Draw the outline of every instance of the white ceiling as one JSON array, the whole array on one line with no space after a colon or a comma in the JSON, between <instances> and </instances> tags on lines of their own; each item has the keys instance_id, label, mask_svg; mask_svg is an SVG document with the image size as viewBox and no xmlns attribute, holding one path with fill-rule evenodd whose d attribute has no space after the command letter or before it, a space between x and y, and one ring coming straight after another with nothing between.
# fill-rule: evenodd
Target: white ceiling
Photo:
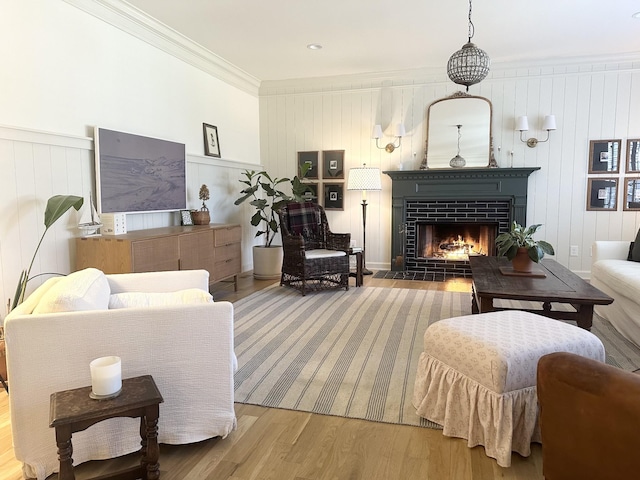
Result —
<instances>
[{"instance_id":1,"label":"white ceiling","mask_svg":"<svg viewBox=\"0 0 640 480\"><path fill-rule=\"evenodd\" d=\"M468 40L468 0L277 0L270 2L257 0L127 0L131 4L260 80L272 80L393 71L420 68L445 67L449 56ZM632 19L632 14L640 11L640 0L476 0L473 4L472 20L475 25L474 43L488 53L494 63L549 60L576 57L640 53L640 19ZM315 51L305 48L310 43L323 44L323 49Z\"/></svg>"}]
</instances>

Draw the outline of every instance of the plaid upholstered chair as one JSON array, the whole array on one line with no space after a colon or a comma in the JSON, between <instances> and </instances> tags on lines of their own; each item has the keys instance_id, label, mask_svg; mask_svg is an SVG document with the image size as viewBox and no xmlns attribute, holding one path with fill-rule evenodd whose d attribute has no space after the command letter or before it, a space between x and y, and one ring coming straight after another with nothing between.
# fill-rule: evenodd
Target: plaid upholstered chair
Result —
<instances>
[{"instance_id":1,"label":"plaid upholstered chair","mask_svg":"<svg viewBox=\"0 0 640 480\"><path fill-rule=\"evenodd\" d=\"M278 210L284 255L282 269L281 284L297 289L304 295L307 291L337 288L349 289L349 256L350 234L337 234L330 231L324 209L319 205L309 202L298 203L292 202Z\"/></svg>"}]
</instances>

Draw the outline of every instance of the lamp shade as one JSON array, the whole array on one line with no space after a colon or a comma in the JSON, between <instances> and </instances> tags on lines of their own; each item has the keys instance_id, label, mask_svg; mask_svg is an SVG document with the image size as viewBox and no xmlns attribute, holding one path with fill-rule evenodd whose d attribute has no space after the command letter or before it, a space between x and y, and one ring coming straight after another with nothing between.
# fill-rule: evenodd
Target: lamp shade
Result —
<instances>
[{"instance_id":1,"label":"lamp shade","mask_svg":"<svg viewBox=\"0 0 640 480\"><path fill-rule=\"evenodd\" d=\"M373 128L371 138L375 139L379 139L382 138L382 129L380 124L376 124Z\"/></svg>"},{"instance_id":2,"label":"lamp shade","mask_svg":"<svg viewBox=\"0 0 640 480\"><path fill-rule=\"evenodd\" d=\"M400 123L396 125L395 129L394 136L399 137L404 137L406 134L406 132L404 124Z\"/></svg>"},{"instance_id":3,"label":"lamp shade","mask_svg":"<svg viewBox=\"0 0 640 480\"><path fill-rule=\"evenodd\" d=\"M526 131L529 129L527 116L519 116L516 121L516 125L515 130L518 131Z\"/></svg>"},{"instance_id":4,"label":"lamp shade","mask_svg":"<svg viewBox=\"0 0 640 480\"><path fill-rule=\"evenodd\" d=\"M556 130L556 122L555 115L546 115L544 118L543 125L543 129L548 131L551 130Z\"/></svg>"},{"instance_id":5,"label":"lamp shade","mask_svg":"<svg viewBox=\"0 0 640 480\"><path fill-rule=\"evenodd\" d=\"M380 169L363 166L364 167L351 168L349 171L347 186L347 190L382 190Z\"/></svg>"}]
</instances>

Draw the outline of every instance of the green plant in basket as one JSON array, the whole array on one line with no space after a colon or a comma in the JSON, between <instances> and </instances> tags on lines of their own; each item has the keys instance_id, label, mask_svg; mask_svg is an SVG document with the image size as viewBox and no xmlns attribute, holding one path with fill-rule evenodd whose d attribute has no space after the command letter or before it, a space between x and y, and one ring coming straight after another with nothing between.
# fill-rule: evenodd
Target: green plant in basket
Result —
<instances>
[{"instance_id":1,"label":"green plant in basket","mask_svg":"<svg viewBox=\"0 0 640 480\"><path fill-rule=\"evenodd\" d=\"M526 249L529 257L532 261L537 263L543 258L545 254L551 255L555 255L553 246L546 241L533 239L533 235L543 224L536 224L525 228L514 221L509 231L501 234L497 236L495 241L498 256L506 256L510 261L515 258L520 248Z\"/></svg>"}]
</instances>

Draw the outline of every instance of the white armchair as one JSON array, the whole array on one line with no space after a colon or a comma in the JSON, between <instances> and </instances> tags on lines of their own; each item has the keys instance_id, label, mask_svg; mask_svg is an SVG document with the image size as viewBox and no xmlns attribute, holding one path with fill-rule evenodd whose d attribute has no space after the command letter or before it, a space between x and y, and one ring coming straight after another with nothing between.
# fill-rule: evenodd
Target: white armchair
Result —
<instances>
[{"instance_id":1,"label":"white armchair","mask_svg":"<svg viewBox=\"0 0 640 480\"><path fill-rule=\"evenodd\" d=\"M122 378L151 374L164 398L160 408L158 439L160 443L173 444L191 443L230 433L236 426L233 377L236 361L233 349L233 306L227 302L203 303L36 314L32 312L46 289L53 288L45 283L5 318L8 371L10 378L10 405L15 457L23 463L23 475L42 480L59 468L54 430L49 427L49 399L52 392L90 385L89 361L108 354L122 357ZM73 435L74 464L96 459L111 458L136 451L140 449L139 420L129 418L118 418L105 421ZM106 275L111 294L126 292L172 292L192 288L208 291L208 272L202 270Z\"/></svg>"}]
</instances>

